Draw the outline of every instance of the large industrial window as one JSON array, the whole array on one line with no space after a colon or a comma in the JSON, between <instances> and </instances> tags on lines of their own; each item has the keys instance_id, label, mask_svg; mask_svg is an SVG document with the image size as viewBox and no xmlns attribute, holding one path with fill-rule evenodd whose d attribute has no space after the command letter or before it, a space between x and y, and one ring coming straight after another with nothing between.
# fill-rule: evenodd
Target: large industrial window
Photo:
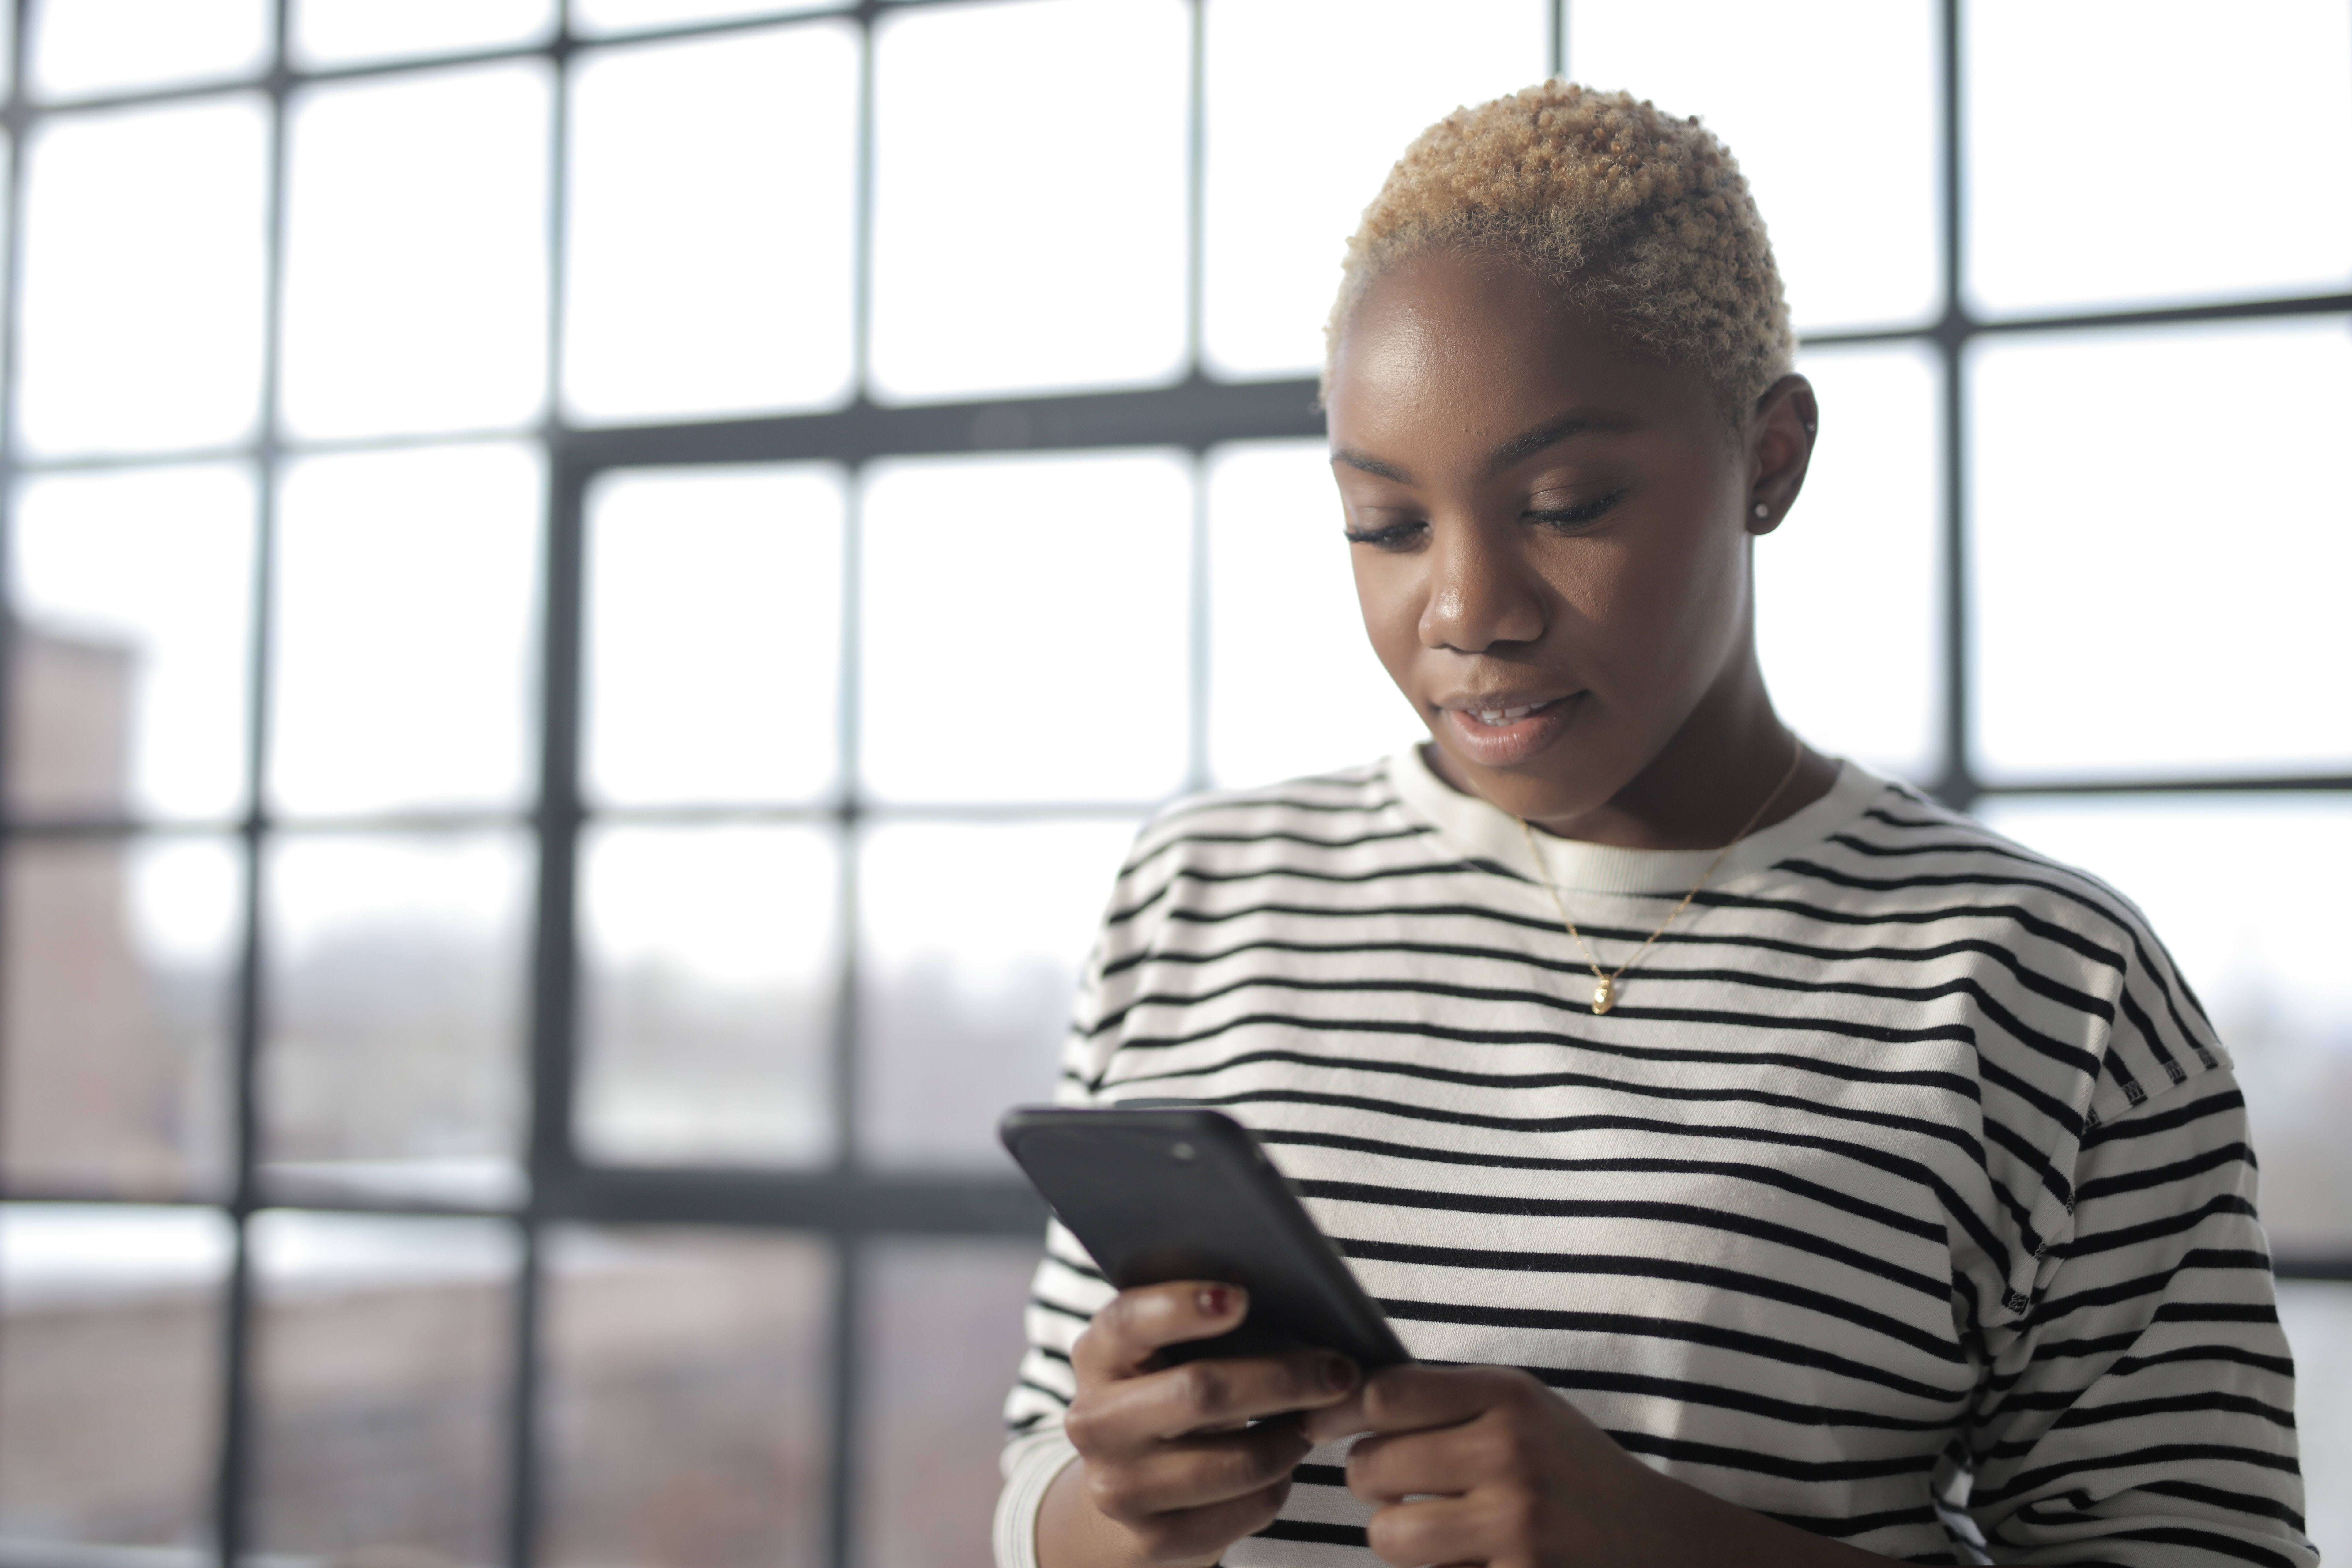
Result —
<instances>
[{"instance_id":1,"label":"large industrial window","mask_svg":"<svg viewBox=\"0 0 2352 1568\"><path fill-rule=\"evenodd\" d=\"M1361 643L1318 439L1313 376L1339 244L1395 152L1429 119L1559 70L1706 115L1740 153L1771 225L1825 414L1815 479L1789 526L1759 545L1764 663L1784 710L1815 742L1912 778L2139 899L2218 1016L2247 1079L2305 1395L2315 1536L2352 1546L2352 707L2342 695L2352 523L2336 468L2352 417L2352 8L2342 0L957 0L787 8L744 0L45 0L7 29L5 818L0 952L0 1565L210 1563L665 1568L982 1563L997 1426L1042 1214L991 1145L998 1109L1045 1093L1072 981L1126 837L1172 794L1368 760L1416 730Z\"/></svg>"}]
</instances>

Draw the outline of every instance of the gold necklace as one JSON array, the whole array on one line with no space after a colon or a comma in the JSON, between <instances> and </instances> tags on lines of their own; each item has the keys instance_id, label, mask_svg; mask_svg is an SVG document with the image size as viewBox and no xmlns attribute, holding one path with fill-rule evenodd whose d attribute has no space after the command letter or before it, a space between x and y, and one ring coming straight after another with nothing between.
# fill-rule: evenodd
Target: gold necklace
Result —
<instances>
[{"instance_id":1,"label":"gold necklace","mask_svg":"<svg viewBox=\"0 0 2352 1568\"><path fill-rule=\"evenodd\" d=\"M1649 950L1697 896L1736 845L1747 837L1782 795L1799 770L1805 750L1799 740L1794 744L1790 765L1776 786L1734 837L1718 851L1703 874L1659 925L1613 973L1604 973L1568 912L1557 884L1551 879L1528 822L1518 819L1529 853L1567 931L1582 954L1596 981L1591 1005L1595 1016L1605 1015L1615 1005L1617 986L1626 973Z\"/></svg>"}]
</instances>

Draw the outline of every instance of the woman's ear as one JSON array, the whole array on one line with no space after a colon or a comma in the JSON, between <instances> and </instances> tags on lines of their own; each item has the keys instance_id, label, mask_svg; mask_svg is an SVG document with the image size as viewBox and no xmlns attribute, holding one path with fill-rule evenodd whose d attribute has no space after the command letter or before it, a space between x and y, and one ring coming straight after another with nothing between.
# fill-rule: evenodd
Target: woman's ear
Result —
<instances>
[{"instance_id":1,"label":"woman's ear","mask_svg":"<svg viewBox=\"0 0 2352 1568\"><path fill-rule=\"evenodd\" d=\"M1747 528L1751 534L1763 535L1778 527L1794 503L1803 483L1817 435L1819 416L1814 390L1803 376L1792 374L1780 378L1759 398L1748 423L1746 448L1748 485Z\"/></svg>"}]
</instances>

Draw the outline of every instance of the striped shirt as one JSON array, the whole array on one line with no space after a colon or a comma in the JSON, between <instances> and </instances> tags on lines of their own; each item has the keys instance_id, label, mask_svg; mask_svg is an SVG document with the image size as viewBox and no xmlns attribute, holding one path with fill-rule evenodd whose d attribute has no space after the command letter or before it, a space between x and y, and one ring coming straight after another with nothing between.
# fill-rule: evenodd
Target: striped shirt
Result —
<instances>
[{"instance_id":1,"label":"striped shirt","mask_svg":"<svg viewBox=\"0 0 2352 1568\"><path fill-rule=\"evenodd\" d=\"M1225 1109L1255 1130L1418 1359L1525 1367L1652 1466L1719 1497L1860 1548L1906 1560L2307 1568L2287 1349L2277 1321L2242 1096L2207 1018L2134 907L2111 889L1849 763L1827 795L1743 843L1595 1016L1591 971L1565 933L1515 819L1446 786L1412 752L1380 766L1176 805L1145 829L1118 882L1066 1060L1066 1103L1179 1097ZM1058 1423L1075 1385L1067 1352L1109 1287L1057 1225L1027 1313L1031 1345L1012 1396L996 1550L1006 1568L1033 1563L1035 1504L1071 1451ZM1540 838L1547 873L1605 966L1622 961L1706 868L1712 854L1630 850ZM1336 1446L1310 1454L1276 1522L1228 1552L1226 1564L1372 1564Z\"/></svg>"}]
</instances>

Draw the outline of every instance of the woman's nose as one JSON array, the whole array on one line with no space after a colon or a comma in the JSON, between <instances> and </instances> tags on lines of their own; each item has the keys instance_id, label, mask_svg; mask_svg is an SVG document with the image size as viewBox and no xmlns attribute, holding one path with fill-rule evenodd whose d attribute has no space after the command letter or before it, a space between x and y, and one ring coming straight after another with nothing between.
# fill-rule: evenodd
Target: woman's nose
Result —
<instances>
[{"instance_id":1,"label":"woman's nose","mask_svg":"<svg viewBox=\"0 0 2352 1568\"><path fill-rule=\"evenodd\" d=\"M1440 525L1432 528L1431 569L1419 631L1424 647L1479 653L1499 644L1533 642L1544 632L1543 606L1525 563L1507 542L1492 539L1476 524Z\"/></svg>"}]
</instances>

